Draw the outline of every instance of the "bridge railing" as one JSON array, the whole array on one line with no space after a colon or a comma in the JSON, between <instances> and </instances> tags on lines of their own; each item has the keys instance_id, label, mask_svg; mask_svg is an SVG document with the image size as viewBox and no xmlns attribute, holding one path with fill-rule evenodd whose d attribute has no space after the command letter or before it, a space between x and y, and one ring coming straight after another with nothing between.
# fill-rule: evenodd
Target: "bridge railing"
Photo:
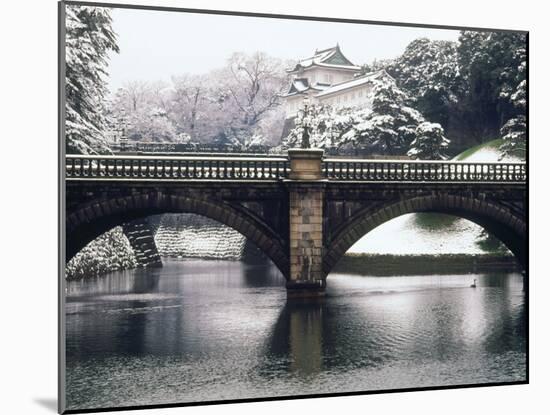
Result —
<instances>
[{"instance_id":1,"label":"bridge railing","mask_svg":"<svg viewBox=\"0 0 550 415\"><path fill-rule=\"evenodd\" d=\"M113 179L155 179L228 180L276 180L287 178L290 168L286 157L220 157L214 156L206 157L182 156L178 157L162 156L112 156L66 155L66 178Z\"/></svg>"},{"instance_id":2,"label":"bridge railing","mask_svg":"<svg viewBox=\"0 0 550 415\"><path fill-rule=\"evenodd\" d=\"M323 175L326 179L340 181L381 181L390 182L394 181L403 182L515 182L524 182L527 178L526 164L522 162L508 163L493 163L446 161L428 161L378 160L334 159L324 159L322 166Z\"/></svg>"},{"instance_id":3,"label":"bridge railing","mask_svg":"<svg viewBox=\"0 0 550 415\"><path fill-rule=\"evenodd\" d=\"M201 155L190 156L130 155L99 156L83 155L66 155L66 177L77 179L131 179L148 180L171 179L212 180L279 180L289 178L290 164L286 156L263 156L256 155L249 157L223 155ZM525 182L527 178L526 164L521 162L509 163L478 163L450 161L370 160L326 158L322 163L322 177L331 181L415 182Z\"/></svg>"},{"instance_id":4,"label":"bridge railing","mask_svg":"<svg viewBox=\"0 0 550 415\"><path fill-rule=\"evenodd\" d=\"M170 143L144 142L128 141L126 142L121 142L109 143L109 147L114 153L137 152L156 153L177 152L181 153L186 152L191 152L195 153L199 152L216 153L236 153L265 154L269 151L270 147L263 145L256 145L246 147L242 145L228 144L212 144L190 143Z\"/></svg>"}]
</instances>

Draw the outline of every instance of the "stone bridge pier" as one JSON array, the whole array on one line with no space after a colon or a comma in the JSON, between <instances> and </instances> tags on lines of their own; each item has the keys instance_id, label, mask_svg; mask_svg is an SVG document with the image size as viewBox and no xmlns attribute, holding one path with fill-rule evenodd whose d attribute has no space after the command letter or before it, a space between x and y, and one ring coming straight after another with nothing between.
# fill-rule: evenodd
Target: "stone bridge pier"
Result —
<instances>
[{"instance_id":1,"label":"stone bridge pier","mask_svg":"<svg viewBox=\"0 0 550 415\"><path fill-rule=\"evenodd\" d=\"M323 295L326 283L323 273L323 210L324 188L327 182L322 179L321 165L323 156L323 150L315 149L290 149L289 154L291 169L291 174L286 182L289 195L289 235L290 271L286 286L289 297L314 297Z\"/></svg>"}]
</instances>

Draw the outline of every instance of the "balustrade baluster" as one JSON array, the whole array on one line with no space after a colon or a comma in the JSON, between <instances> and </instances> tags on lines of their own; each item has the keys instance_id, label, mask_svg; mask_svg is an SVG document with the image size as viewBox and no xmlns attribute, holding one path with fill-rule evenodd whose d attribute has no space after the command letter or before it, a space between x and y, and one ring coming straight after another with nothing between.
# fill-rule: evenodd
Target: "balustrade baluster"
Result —
<instances>
[{"instance_id":1,"label":"balustrade baluster","mask_svg":"<svg viewBox=\"0 0 550 415\"><path fill-rule=\"evenodd\" d=\"M74 158L66 160L66 174L68 177L72 177L74 176L75 166L75 159ZM68 165L67 163L68 160Z\"/></svg>"},{"instance_id":2,"label":"balustrade baluster","mask_svg":"<svg viewBox=\"0 0 550 415\"><path fill-rule=\"evenodd\" d=\"M168 160L167 163L167 177L173 179L175 174L174 167L175 161L173 160Z\"/></svg>"},{"instance_id":3,"label":"balustrade baluster","mask_svg":"<svg viewBox=\"0 0 550 415\"><path fill-rule=\"evenodd\" d=\"M183 169L182 173L183 177L187 179L191 178L191 161L189 160L184 160L183 163Z\"/></svg>"},{"instance_id":4,"label":"balustrade baluster","mask_svg":"<svg viewBox=\"0 0 550 415\"><path fill-rule=\"evenodd\" d=\"M88 170L89 160L87 159L83 159L83 164L82 162L83 168L82 166L83 177L87 177L88 175Z\"/></svg>"},{"instance_id":5,"label":"balustrade baluster","mask_svg":"<svg viewBox=\"0 0 550 415\"><path fill-rule=\"evenodd\" d=\"M198 178L197 177L197 169L198 169L196 160L189 160L188 163L190 171L189 172L190 176L188 176L192 179Z\"/></svg>"}]
</instances>

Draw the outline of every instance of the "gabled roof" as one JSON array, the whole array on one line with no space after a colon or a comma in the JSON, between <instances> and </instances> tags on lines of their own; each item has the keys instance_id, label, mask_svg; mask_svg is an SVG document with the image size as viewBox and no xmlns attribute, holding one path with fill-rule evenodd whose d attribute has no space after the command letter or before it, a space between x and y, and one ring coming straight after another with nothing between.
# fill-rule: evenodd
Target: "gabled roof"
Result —
<instances>
[{"instance_id":1,"label":"gabled roof","mask_svg":"<svg viewBox=\"0 0 550 415\"><path fill-rule=\"evenodd\" d=\"M291 73L314 66L318 66L351 70L360 70L361 68L355 65L344 56L338 44L334 47L321 50L316 50L314 55L308 58L300 60L293 69L288 69L287 72Z\"/></svg>"},{"instance_id":2,"label":"gabled roof","mask_svg":"<svg viewBox=\"0 0 550 415\"><path fill-rule=\"evenodd\" d=\"M316 83L314 85L310 85L307 78L295 78L292 82L289 90L285 96L299 95L309 90L318 91L322 91L330 87L330 84Z\"/></svg>"},{"instance_id":3,"label":"gabled roof","mask_svg":"<svg viewBox=\"0 0 550 415\"><path fill-rule=\"evenodd\" d=\"M375 72L371 72L361 76L356 77L356 78L332 85L331 87L325 89L316 95L316 97L324 97L329 95L335 93L349 89L366 84L371 83L375 81L386 77L392 79L394 79L383 69Z\"/></svg>"}]
</instances>

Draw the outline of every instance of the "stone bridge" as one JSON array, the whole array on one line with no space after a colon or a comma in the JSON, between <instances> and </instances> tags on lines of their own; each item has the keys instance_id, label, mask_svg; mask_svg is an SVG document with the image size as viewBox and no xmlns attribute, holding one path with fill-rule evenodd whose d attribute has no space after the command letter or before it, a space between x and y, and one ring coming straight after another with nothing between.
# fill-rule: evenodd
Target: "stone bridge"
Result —
<instances>
[{"instance_id":1,"label":"stone bridge","mask_svg":"<svg viewBox=\"0 0 550 415\"><path fill-rule=\"evenodd\" d=\"M285 156L99 156L67 155L66 160L65 202L66 261L73 256L89 242L112 227L155 214L166 213L195 213L214 219L238 231L259 247L273 262L286 278L289 295L317 295L322 293L326 285L326 277L338 261L353 244L374 228L400 215L415 212L436 212L450 214L473 221L501 240L514 254L523 267L527 265L527 171L525 163L484 163L388 160L324 159L322 149L293 149Z\"/></svg>"}]
</instances>

